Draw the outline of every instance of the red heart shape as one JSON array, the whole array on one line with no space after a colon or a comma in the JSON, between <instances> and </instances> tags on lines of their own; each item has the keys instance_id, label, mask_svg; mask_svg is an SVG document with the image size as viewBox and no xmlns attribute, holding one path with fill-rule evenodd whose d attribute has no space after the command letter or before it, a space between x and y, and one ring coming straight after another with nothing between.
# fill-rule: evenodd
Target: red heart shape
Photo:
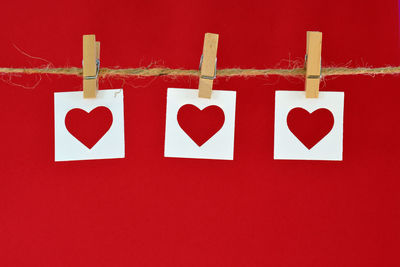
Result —
<instances>
[{"instance_id":1,"label":"red heart shape","mask_svg":"<svg viewBox=\"0 0 400 267\"><path fill-rule=\"evenodd\" d=\"M99 106L89 112L89 113L81 109L76 108L69 111L66 115L65 120L65 124L68 131L77 139L83 144L90 149L101 139L110 128L112 124L113 120L112 112L107 108L103 106Z\"/></svg>"},{"instance_id":2,"label":"red heart shape","mask_svg":"<svg viewBox=\"0 0 400 267\"><path fill-rule=\"evenodd\" d=\"M186 104L180 108L177 115L177 119L180 126L187 135L200 147L220 130L224 124L225 118L223 110L219 107L215 105L209 106L201 110L195 106L190 104Z\"/></svg>"},{"instance_id":3,"label":"red heart shape","mask_svg":"<svg viewBox=\"0 0 400 267\"><path fill-rule=\"evenodd\" d=\"M287 124L291 132L309 149L313 147L328 134L331 130L334 124L334 118L332 112L325 108L318 109L311 113L302 108L294 108L288 113L287 120Z\"/></svg>"}]
</instances>

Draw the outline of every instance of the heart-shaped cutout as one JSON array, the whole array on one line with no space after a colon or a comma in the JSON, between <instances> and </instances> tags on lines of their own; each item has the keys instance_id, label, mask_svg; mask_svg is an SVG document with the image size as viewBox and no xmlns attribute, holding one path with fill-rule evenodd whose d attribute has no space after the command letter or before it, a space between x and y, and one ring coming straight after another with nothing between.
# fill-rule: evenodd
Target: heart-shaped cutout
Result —
<instances>
[{"instance_id":1,"label":"heart-shaped cutout","mask_svg":"<svg viewBox=\"0 0 400 267\"><path fill-rule=\"evenodd\" d=\"M99 106L89 112L89 113L81 109L76 108L69 111L66 115L65 120L65 124L68 131L77 139L83 144L90 149L103 137L110 128L112 124L113 120L112 112L108 108L103 106Z\"/></svg>"},{"instance_id":2,"label":"heart-shaped cutout","mask_svg":"<svg viewBox=\"0 0 400 267\"><path fill-rule=\"evenodd\" d=\"M187 135L200 147L219 131L222 127L225 121L225 116L223 110L219 107L215 105L209 106L201 110L197 107L190 104L186 104L180 108L177 115L177 119L180 126Z\"/></svg>"},{"instance_id":3,"label":"heart-shaped cutout","mask_svg":"<svg viewBox=\"0 0 400 267\"><path fill-rule=\"evenodd\" d=\"M287 124L291 132L309 149L313 147L319 142L332 130L334 123L334 117L331 111L325 108L318 109L311 113L302 108L294 108L288 113L287 120Z\"/></svg>"}]
</instances>

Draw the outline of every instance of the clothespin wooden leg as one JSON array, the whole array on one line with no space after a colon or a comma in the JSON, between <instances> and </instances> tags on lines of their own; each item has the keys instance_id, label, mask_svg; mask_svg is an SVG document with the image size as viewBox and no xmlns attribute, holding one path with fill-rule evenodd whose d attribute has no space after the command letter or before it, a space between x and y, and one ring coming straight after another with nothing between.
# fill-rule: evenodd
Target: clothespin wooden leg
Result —
<instances>
[{"instance_id":1,"label":"clothespin wooden leg","mask_svg":"<svg viewBox=\"0 0 400 267\"><path fill-rule=\"evenodd\" d=\"M202 98L211 98L213 83L214 78L215 80L216 74L216 59L219 34L206 33L205 36L204 41L202 58L200 68L199 91L198 96Z\"/></svg>"},{"instance_id":2,"label":"clothespin wooden leg","mask_svg":"<svg viewBox=\"0 0 400 267\"><path fill-rule=\"evenodd\" d=\"M97 93L98 85L98 76L100 60L100 42L96 42L95 35L84 35L83 38L83 94L84 98L95 98Z\"/></svg>"},{"instance_id":3,"label":"clothespin wooden leg","mask_svg":"<svg viewBox=\"0 0 400 267\"><path fill-rule=\"evenodd\" d=\"M305 88L306 98L318 98L321 73L321 60L322 38L322 32L317 32L307 31L307 37L306 60L306 71Z\"/></svg>"}]
</instances>

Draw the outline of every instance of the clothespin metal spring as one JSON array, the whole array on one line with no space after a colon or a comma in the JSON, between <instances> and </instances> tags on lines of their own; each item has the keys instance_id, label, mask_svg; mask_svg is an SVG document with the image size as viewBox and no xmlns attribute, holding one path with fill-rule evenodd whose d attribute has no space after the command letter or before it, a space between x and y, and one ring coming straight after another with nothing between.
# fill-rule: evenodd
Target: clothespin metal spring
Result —
<instances>
[{"instance_id":1,"label":"clothespin metal spring","mask_svg":"<svg viewBox=\"0 0 400 267\"><path fill-rule=\"evenodd\" d=\"M200 75L200 78L206 79L213 80L216 78L217 70L217 57L215 60L215 67L214 76ZM201 70L201 68L203 60L203 55L202 53L199 66L199 70Z\"/></svg>"}]
</instances>

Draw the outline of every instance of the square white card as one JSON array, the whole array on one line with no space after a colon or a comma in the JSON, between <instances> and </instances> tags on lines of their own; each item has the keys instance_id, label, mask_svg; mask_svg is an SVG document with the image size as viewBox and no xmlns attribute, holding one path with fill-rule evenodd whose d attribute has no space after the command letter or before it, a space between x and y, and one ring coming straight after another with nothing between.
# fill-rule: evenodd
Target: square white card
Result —
<instances>
[{"instance_id":1,"label":"square white card","mask_svg":"<svg viewBox=\"0 0 400 267\"><path fill-rule=\"evenodd\" d=\"M236 105L236 91L231 91L213 90L211 99L199 98L197 89L188 89L168 88L167 95L166 124L164 157L210 159L233 160L234 148L235 113ZM195 133L202 133L195 135L189 136L192 127L196 129Z\"/></svg>"},{"instance_id":2,"label":"square white card","mask_svg":"<svg viewBox=\"0 0 400 267\"><path fill-rule=\"evenodd\" d=\"M343 140L343 123L344 101L344 92L319 92L319 98L305 98L305 91L276 91L275 98L275 120L274 143L274 159L313 160L342 160ZM296 125L304 123L306 125Z\"/></svg>"},{"instance_id":3,"label":"square white card","mask_svg":"<svg viewBox=\"0 0 400 267\"><path fill-rule=\"evenodd\" d=\"M96 97L92 99L83 99L83 91L69 92L60 92L54 93L54 109L55 131L55 161L63 161L116 158L125 158L124 115L123 89L111 89L109 90L99 90ZM93 127L93 133L90 131Z\"/></svg>"}]
</instances>

